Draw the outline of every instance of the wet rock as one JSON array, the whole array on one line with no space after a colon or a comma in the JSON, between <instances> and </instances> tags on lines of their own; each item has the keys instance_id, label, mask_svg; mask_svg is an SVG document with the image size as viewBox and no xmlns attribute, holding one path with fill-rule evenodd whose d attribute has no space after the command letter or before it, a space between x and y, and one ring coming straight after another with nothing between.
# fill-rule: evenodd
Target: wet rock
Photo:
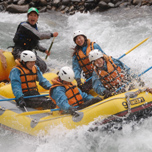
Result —
<instances>
[{"instance_id":1,"label":"wet rock","mask_svg":"<svg viewBox=\"0 0 152 152\"><path fill-rule=\"evenodd\" d=\"M40 13L45 12L47 11L47 7L44 7L39 10Z\"/></svg>"},{"instance_id":2,"label":"wet rock","mask_svg":"<svg viewBox=\"0 0 152 152\"><path fill-rule=\"evenodd\" d=\"M107 3L103 1L100 1L98 5L100 9L108 9L109 7Z\"/></svg>"},{"instance_id":3,"label":"wet rock","mask_svg":"<svg viewBox=\"0 0 152 152\"><path fill-rule=\"evenodd\" d=\"M122 3L119 5L119 7L124 8L128 6L128 3L126 2Z\"/></svg>"},{"instance_id":4,"label":"wet rock","mask_svg":"<svg viewBox=\"0 0 152 152\"><path fill-rule=\"evenodd\" d=\"M68 14L70 15L74 15L75 13L75 11L73 11Z\"/></svg>"},{"instance_id":5,"label":"wet rock","mask_svg":"<svg viewBox=\"0 0 152 152\"><path fill-rule=\"evenodd\" d=\"M40 5L43 6L47 6L47 1L45 0L40 0Z\"/></svg>"},{"instance_id":6,"label":"wet rock","mask_svg":"<svg viewBox=\"0 0 152 152\"><path fill-rule=\"evenodd\" d=\"M24 5L25 4L25 0L19 0L17 4L20 5Z\"/></svg>"},{"instance_id":7,"label":"wet rock","mask_svg":"<svg viewBox=\"0 0 152 152\"><path fill-rule=\"evenodd\" d=\"M70 0L62 0L62 5L64 5L68 6L70 2Z\"/></svg>"},{"instance_id":8,"label":"wet rock","mask_svg":"<svg viewBox=\"0 0 152 152\"><path fill-rule=\"evenodd\" d=\"M8 12L15 13L26 13L28 11L29 5L20 5L10 4L12 5L8 5L6 9Z\"/></svg>"},{"instance_id":9,"label":"wet rock","mask_svg":"<svg viewBox=\"0 0 152 152\"><path fill-rule=\"evenodd\" d=\"M110 2L109 1L108 5L111 9L112 8L116 6L112 3Z\"/></svg>"},{"instance_id":10,"label":"wet rock","mask_svg":"<svg viewBox=\"0 0 152 152\"><path fill-rule=\"evenodd\" d=\"M77 12L99 12L105 11L111 8L123 7L127 8L138 7L146 5L152 5L152 0L6 0L0 3L0 11L5 10L12 13L22 13L27 12L27 11L29 7L34 7L38 8L40 12L44 12L48 10L51 11L58 11L62 13L66 13L70 15L71 15ZM5 6L4 4L5 1Z\"/></svg>"},{"instance_id":11,"label":"wet rock","mask_svg":"<svg viewBox=\"0 0 152 152\"><path fill-rule=\"evenodd\" d=\"M47 5L47 9L50 10L53 8L49 5Z\"/></svg>"},{"instance_id":12,"label":"wet rock","mask_svg":"<svg viewBox=\"0 0 152 152\"><path fill-rule=\"evenodd\" d=\"M110 3L112 1L108 0L102 0L106 3Z\"/></svg>"},{"instance_id":13,"label":"wet rock","mask_svg":"<svg viewBox=\"0 0 152 152\"><path fill-rule=\"evenodd\" d=\"M70 12L74 11L74 6L71 6L69 9Z\"/></svg>"},{"instance_id":14,"label":"wet rock","mask_svg":"<svg viewBox=\"0 0 152 152\"><path fill-rule=\"evenodd\" d=\"M133 0L133 4L136 5L137 5L141 4L141 0Z\"/></svg>"},{"instance_id":15,"label":"wet rock","mask_svg":"<svg viewBox=\"0 0 152 152\"><path fill-rule=\"evenodd\" d=\"M4 11L4 9L3 5L0 5L0 12Z\"/></svg>"},{"instance_id":16,"label":"wet rock","mask_svg":"<svg viewBox=\"0 0 152 152\"><path fill-rule=\"evenodd\" d=\"M56 7L53 6L52 9L54 12L56 9Z\"/></svg>"},{"instance_id":17,"label":"wet rock","mask_svg":"<svg viewBox=\"0 0 152 152\"><path fill-rule=\"evenodd\" d=\"M92 12L99 12L100 10L99 6L96 7L96 8L91 11Z\"/></svg>"},{"instance_id":18,"label":"wet rock","mask_svg":"<svg viewBox=\"0 0 152 152\"><path fill-rule=\"evenodd\" d=\"M67 7L64 5L62 5L60 9L60 11L62 11Z\"/></svg>"},{"instance_id":19,"label":"wet rock","mask_svg":"<svg viewBox=\"0 0 152 152\"><path fill-rule=\"evenodd\" d=\"M13 0L8 0L7 3L8 4L12 4L13 2Z\"/></svg>"},{"instance_id":20,"label":"wet rock","mask_svg":"<svg viewBox=\"0 0 152 152\"><path fill-rule=\"evenodd\" d=\"M13 4L17 4L18 2L18 0L13 0Z\"/></svg>"}]
</instances>

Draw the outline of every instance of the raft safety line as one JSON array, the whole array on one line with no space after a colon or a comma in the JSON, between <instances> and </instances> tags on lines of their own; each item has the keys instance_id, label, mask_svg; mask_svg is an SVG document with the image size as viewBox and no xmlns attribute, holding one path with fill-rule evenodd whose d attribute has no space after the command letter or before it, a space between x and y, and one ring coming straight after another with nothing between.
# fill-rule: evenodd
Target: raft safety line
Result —
<instances>
[{"instance_id":1,"label":"raft safety line","mask_svg":"<svg viewBox=\"0 0 152 152\"><path fill-rule=\"evenodd\" d=\"M122 116L119 116L113 115L113 117L118 118L124 118L128 117L131 113L131 107L130 100L129 99L134 97L136 95L140 94L141 92L145 92L146 90L146 88L142 89L138 89L137 91L131 93L135 93L133 94L126 95L127 105L128 103L128 113L124 116L120 117Z\"/></svg>"}]
</instances>

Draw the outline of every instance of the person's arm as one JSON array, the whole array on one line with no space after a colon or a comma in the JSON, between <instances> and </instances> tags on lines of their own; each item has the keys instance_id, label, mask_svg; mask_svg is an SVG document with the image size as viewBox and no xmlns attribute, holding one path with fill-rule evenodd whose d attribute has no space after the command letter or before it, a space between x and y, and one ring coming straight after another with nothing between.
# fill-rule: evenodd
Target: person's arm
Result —
<instances>
[{"instance_id":1,"label":"person's arm","mask_svg":"<svg viewBox=\"0 0 152 152\"><path fill-rule=\"evenodd\" d=\"M59 86L57 87L52 89L51 93L51 97L56 101L57 106L61 108L63 110L69 110L70 107L73 107L69 105L67 96L65 95L66 91L65 87Z\"/></svg>"},{"instance_id":2,"label":"person's arm","mask_svg":"<svg viewBox=\"0 0 152 152\"><path fill-rule=\"evenodd\" d=\"M97 43L94 43L94 49L98 49L99 50L103 53L106 54Z\"/></svg>"},{"instance_id":3,"label":"person's arm","mask_svg":"<svg viewBox=\"0 0 152 152\"><path fill-rule=\"evenodd\" d=\"M20 74L20 70L16 68L13 68L10 73L9 77L11 82L11 85L13 93L17 100L18 98L19 100L19 98L24 96L23 92L22 91L21 83Z\"/></svg>"},{"instance_id":4,"label":"person's arm","mask_svg":"<svg viewBox=\"0 0 152 152\"><path fill-rule=\"evenodd\" d=\"M103 85L101 81L99 80L98 76L94 70L92 77L92 85L94 90L97 94L104 95L104 92L106 89Z\"/></svg>"},{"instance_id":5,"label":"person's arm","mask_svg":"<svg viewBox=\"0 0 152 152\"><path fill-rule=\"evenodd\" d=\"M82 70L78 62L76 55L74 55L72 59L72 67L75 75L75 79L81 78L81 72Z\"/></svg>"},{"instance_id":6,"label":"person's arm","mask_svg":"<svg viewBox=\"0 0 152 152\"><path fill-rule=\"evenodd\" d=\"M41 52L45 53L47 50L45 47L41 46L39 42L38 42L37 46L34 48L40 51Z\"/></svg>"},{"instance_id":7,"label":"person's arm","mask_svg":"<svg viewBox=\"0 0 152 152\"><path fill-rule=\"evenodd\" d=\"M53 33L49 31L41 32L40 32L33 27L29 24L26 22L24 22L22 23L20 28L22 28L22 27L26 29L28 33L30 32L31 33L31 37L35 37L35 39L40 40L47 39L51 39L49 38L53 37Z\"/></svg>"},{"instance_id":8,"label":"person's arm","mask_svg":"<svg viewBox=\"0 0 152 152\"><path fill-rule=\"evenodd\" d=\"M42 73L39 68L40 67L36 66L37 68L37 72L39 85L41 85L44 89L49 90L49 89L52 85L51 84L47 79L43 77Z\"/></svg>"},{"instance_id":9,"label":"person's arm","mask_svg":"<svg viewBox=\"0 0 152 152\"><path fill-rule=\"evenodd\" d=\"M4 51L0 49L0 61L2 65L2 66L4 69L5 71L7 67L7 63L6 58L3 54Z\"/></svg>"},{"instance_id":10,"label":"person's arm","mask_svg":"<svg viewBox=\"0 0 152 152\"><path fill-rule=\"evenodd\" d=\"M81 91L81 89L79 89L79 93L80 93L84 101L85 102L89 100L95 98L91 95Z\"/></svg>"}]
</instances>

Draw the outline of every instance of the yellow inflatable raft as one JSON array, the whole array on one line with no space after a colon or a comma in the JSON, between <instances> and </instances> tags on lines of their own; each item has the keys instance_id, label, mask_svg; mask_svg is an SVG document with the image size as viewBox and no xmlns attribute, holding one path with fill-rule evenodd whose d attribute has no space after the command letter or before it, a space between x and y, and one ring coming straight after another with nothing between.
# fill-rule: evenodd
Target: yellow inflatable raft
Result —
<instances>
[{"instance_id":1,"label":"yellow inflatable raft","mask_svg":"<svg viewBox=\"0 0 152 152\"><path fill-rule=\"evenodd\" d=\"M11 84L9 83L10 84L2 85L0 88L0 95L5 97L8 98L14 98L14 95L12 91ZM42 75L46 78L46 79L50 81L51 84L51 79L55 78L57 75L54 73L46 73ZM46 90L37 83L38 89L40 93L44 93L42 92L47 93L45 92Z\"/></svg>"},{"instance_id":2,"label":"yellow inflatable raft","mask_svg":"<svg viewBox=\"0 0 152 152\"><path fill-rule=\"evenodd\" d=\"M4 69L1 62L0 63L0 82L3 81L9 81L9 74L11 70L16 64L14 60L14 58L11 52L5 51L4 50L3 55L4 55L6 59L7 67L8 68Z\"/></svg>"},{"instance_id":3,"label":"yellow inflatable raft","mask_svg":"<svg viewBox=\"0 0 152 152\"><path fill-rule=\"evenodd\" d=\"M36 110L31 108L27 108L27 112L17 107L14 101L7 100L13 96L10 90L11 85L7 85L0 88L0 115L0 126L11 129L28 134L34 136L45 135L51 133L51 128L57 126L61 124L68 129L73 129L79 126L86 125L92 122L100 122L100 124L106 123L112 120L125 117L128 118L131 116L138 115L139 112L139 117L142 117L142 112L148 111L149 108L151 112L152 104L152 94L148 93L143 90L136 89L129 92L123 93L103 100L97 103L78 111L77 111L79 115L76 117L72 116L69 114L62 114L58 111L47 109L49 110ZM48 77L50 77L50 79L55 76L57 76L49 73L43 76ZM48 93L48 92L40 88L40 91L44 93Z\"/></svg>"}]
</instances>

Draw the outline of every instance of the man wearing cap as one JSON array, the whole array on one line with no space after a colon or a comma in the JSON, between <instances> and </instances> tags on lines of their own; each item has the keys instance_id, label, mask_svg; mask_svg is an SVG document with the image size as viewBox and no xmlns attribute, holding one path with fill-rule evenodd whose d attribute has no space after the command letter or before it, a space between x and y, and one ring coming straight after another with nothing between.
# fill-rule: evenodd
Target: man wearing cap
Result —
<instances>
[{"instance_id":1,"label":"man wearing cap","mask_svg":"<svg viewBox=\"0 0 152 152\"><path fill-rule=\"evenodd\" d=\"M47 49L43 47L39 44L39 40L48 39L49 39L52 37L57 37L58 35L58 33L57 32L51 33L50 31L44 32L39 32L38 30L37 23L39 15L39 13L38 9L32 7L28 10L27 17L27 21L21 22L18 27L15 35L13 39L14 43L15 43L14 48L12 53L15 59L21 58L20 57L20 55L23 50L31 50L35 49L47 54L47 55L51 55L50 54ZM38 56L35 57L37 57L36 64L40 69L43 73L46 72L47 68L47 66L45 62Z\"/></svg>"},{"instance_id":2,"label":"man wearing cap","mask_svg":"<svg viewBox=\"0 0 152 152\"><path fill-rule=\"evenodd\" d=\"M92 75L93 70L91 66L91 64L88 58L89 52L94 49L98 49L99 50L103 53L104 53L103 51L97 43L93 42L90 41L92 40L87 39L87 37L82 30L78 30L74 32L73 36L73 40L76 45L73 49L74 50L72 60L72 67L75 74L75 78L77 82L79 88L83 91L87 93L92 89L92 80L90 79ZM86 80L90 80L83 84L82 85L81 78L81 72L83 72L83 76L84 76Z\"/></svg>"}]
</instances>

